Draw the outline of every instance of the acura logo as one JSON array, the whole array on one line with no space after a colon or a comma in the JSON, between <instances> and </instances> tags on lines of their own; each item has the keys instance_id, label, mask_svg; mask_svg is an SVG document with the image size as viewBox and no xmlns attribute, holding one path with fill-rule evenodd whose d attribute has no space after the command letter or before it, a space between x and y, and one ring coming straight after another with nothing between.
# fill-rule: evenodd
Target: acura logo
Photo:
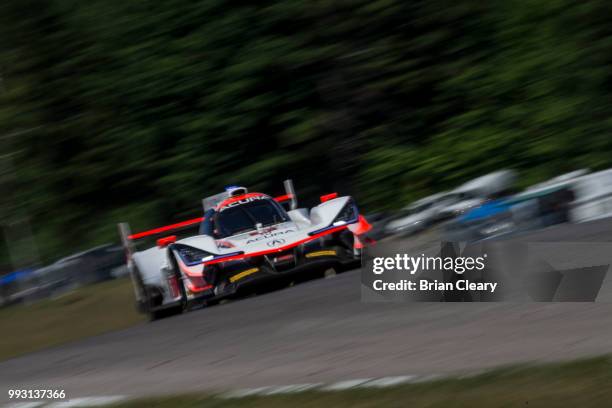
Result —
<instances>
[{"instance_id":1,"label":"acura logo","mask_svg":"<svg viewBox=\"0 0 612 408\"><path fill-rule=\"evenodd\" d=\"M285 241L286 240L278 238L268 242L267 245L270 247L274 247L285 243Z\"/></svg>"}]
</instances>

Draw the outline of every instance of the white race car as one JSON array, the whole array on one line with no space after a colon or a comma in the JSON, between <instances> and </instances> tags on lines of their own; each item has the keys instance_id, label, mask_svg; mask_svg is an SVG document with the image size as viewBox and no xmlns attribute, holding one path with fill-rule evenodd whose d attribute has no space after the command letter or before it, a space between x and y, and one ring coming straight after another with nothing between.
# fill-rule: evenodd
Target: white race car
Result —
<instances>
[{"instance_id":1,"label":"white race car","mask_svg":"<svg viewBox=\"0 0 612 408\"><path fill-rule=\"evenodd\" d=\"M213 304L220 300L268 283L272 280L298 273L316 273L334 267L348 267L360 264L362 246L368 241L364 234L372 228L359 212L353 198L348 196L339 197L336 193L321 196L321 203L310 210L297 207L297 201L291 180L286 180L285 185L286 195L276 198L260 193L249 193L245 187L229 187L223 193L204 199L204 216L191 220L131 235L128 224L122 223L119 227L139 308L153 319L181 312L188 306L196 303ZM136 241L149 237L198 226L200 233L179 239L174 235L159 238L155 246L139 251L135 249Z\"/></svg>"}]
</instances>

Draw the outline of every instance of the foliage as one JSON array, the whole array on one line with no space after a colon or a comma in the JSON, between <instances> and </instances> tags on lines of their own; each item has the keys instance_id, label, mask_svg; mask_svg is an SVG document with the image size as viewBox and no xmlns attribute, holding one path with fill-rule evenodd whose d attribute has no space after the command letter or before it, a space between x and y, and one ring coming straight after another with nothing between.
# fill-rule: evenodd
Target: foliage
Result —
<instances>
[{"instance_id":1,"label":"foliage","mask_svg":"<svg viewBox=\"0 0 612 408\"><path fill-rule=\"evenodd\" d=\"M369 210L397 207L426 194L453 187L464 180L505 166L519 169L523 185L575 168L604 168L612 165L610 43L609 4L602 0L507 1L493 5L472 0L450 1L355 0L348 2L185 0L112 2L100 0L9 0L0 4L0 71L3 88L0 98L0 130L3 152L12 157L12 182L3 185L2 219L25 215L31 220L45 259L116 238L115 222L128 220L138 229L196 214L202 197L218 192L224 185L238 183L280 194L282 179L293 178L305 203L332 189L353 195Z\"/></svg>"}]
</instances>

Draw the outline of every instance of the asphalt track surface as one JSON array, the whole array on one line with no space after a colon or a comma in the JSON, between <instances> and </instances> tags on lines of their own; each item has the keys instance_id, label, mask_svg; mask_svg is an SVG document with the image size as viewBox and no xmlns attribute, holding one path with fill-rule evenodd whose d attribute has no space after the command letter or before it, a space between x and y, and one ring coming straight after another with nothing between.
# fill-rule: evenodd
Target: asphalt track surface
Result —
<instances>
[{"instance_id":1,"label":"asphalt track surface","mask_svg":"<svg viewBox=\"0 0 612 408\"><path fill-rule=\"evenodd\" d=\"M360 303L360 271L351 271L331 278L312 281L282 290L217 306L91 338L9 360L0 363L0 388L50 388L65 389L68 396L109 395L141 396L192 391L223 390L260 386L341 381L348 379L414 374L419 375L457 373L522 362L563 360L612 352L612 303L485 304L453 303ZM557 226L531 235L531 240L612 241L612 219L585 224ZM8 398L3 390L0 402Z\"/></svg>"}]
</instances>

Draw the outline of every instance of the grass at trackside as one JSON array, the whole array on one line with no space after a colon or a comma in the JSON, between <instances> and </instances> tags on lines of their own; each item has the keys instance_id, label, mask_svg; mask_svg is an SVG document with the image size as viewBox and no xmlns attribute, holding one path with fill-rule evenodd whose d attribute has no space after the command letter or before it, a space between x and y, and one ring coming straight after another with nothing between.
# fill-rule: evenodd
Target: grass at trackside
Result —
<instances>
[{"instance_id":1,"label":"grass at trackside","mask_svg":"<svg viewBox=\"0 0 612 408\"><path fill-rule=\"evenodd\" d=\"M306 392L298 394L224 399L218 397L190 395L173 397L130 401L112 406L118 408L241 408L245 407L262 408L307 408L322 407L337 408L354 407L359 408L398 407L458 408L489 407L612 407L612 359L604 357L569 363L502 368L469 378L449 379L382 389L356 389L338 392Z\"/></svg>"},{"instance_id":2,"label":"grass at trackside","mask_svg":"<svg viewBox=\"0 0 612 408\"><path fill-rule=\"evenodd\" d=\"M70 341L114 330L125 328L143 320L142 316L137 313L134 306L134 295L129 279L119 279L85 287L55 299L45 300L29 305L18 305L0 309L0 361L5 359Z\"/></svg>"}]
</instances>

